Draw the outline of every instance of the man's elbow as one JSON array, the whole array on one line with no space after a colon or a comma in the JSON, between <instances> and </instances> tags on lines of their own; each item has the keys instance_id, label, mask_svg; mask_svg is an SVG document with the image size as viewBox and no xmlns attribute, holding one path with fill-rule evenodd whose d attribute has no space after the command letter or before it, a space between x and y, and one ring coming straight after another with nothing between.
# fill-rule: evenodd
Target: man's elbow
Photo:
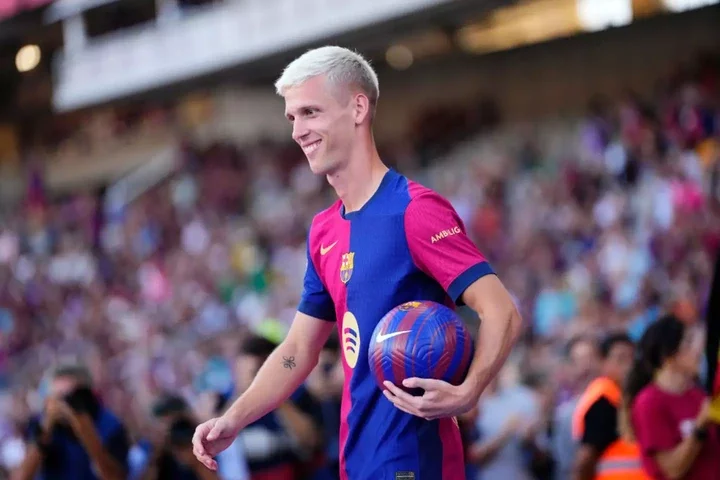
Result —
<instances>
[{"instance_id":1,"label":"man's elbow","mask_svg":"<svg viewBox=\"0 0 720 480\"><path fill-rule=\"evenodd\" d=\"M508 315L509 319L509 323L510 335L512 343L515 344L520 338L522 334L524 328L523 319L514 303L510 307Z\"/></svg>"},{"instance_id":2,"label":"man's elbow","mask_svg":"<svg viewBox=\"0 0 720 480\"><path fill-rule=\"evenodd\" d=\"M511 295L499 281L496 277L482 278L469 287L463 296L464 302L482 318L492 319L493 322L497 321L506 326L506 337L514 343L520 338L523 330L523 320L517 307Z\"/></svg>"},{"instance_id":3,"label":"man's elbow","mask_svg":"<svg viewBox=\"0 0 720 480\"><path fill-rule=\"evenodd\" d=\"M500 319L506 326L506 332L505 336L513 346L520 338L523 331L523 320L514 302L509 301L507 302L503 302L497 305L493 317L493 318Z\"/></svg>"}]
</instances>

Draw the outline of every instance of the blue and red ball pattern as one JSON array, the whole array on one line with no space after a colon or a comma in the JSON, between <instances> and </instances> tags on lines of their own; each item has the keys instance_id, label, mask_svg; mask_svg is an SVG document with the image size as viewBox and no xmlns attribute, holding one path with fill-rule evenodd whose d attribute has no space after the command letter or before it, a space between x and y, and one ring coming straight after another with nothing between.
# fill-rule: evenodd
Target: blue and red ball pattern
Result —
<instances>
[{"instance_id":1,"label":"blue and red ball pattern","mask_svg":"<svg viewBox=\"0 0 720 480\"><path fill-rule=\"evenodd\" d=\"M383 317L375 328L369 346L369 366L380 388L384 389L383 382L388 380L400 388L404 379L413 377L439 379L455 385L461 384L465 379L474 354L474 343L469 331L457 314L445 305L429 301L406 302L394 308Z\"/></svg>"}]
</instances>

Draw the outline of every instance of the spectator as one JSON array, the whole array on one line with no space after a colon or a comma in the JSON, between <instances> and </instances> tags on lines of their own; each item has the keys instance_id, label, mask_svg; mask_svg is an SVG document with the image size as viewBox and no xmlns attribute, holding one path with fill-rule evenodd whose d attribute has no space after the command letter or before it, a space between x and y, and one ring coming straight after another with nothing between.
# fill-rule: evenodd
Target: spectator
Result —
<instances>
[{"instance_id":1,"label":"spectator","mask_svg":"<svg viewBox=\"0 0 720 480\"><path fill-rule=\"evenodd\" d=\"M26 458L20 467L17 476L20 480L45 479L68 479L124 480L127 475L127 460L129 441L125 428L119 419L103 406L92 390L92 381L87 368L75 365L63 365L50 372L49 392L43 413L31 422L30 444Z\"/></svg>"},{"instance_id":2,"label":"spectator","mask_svg":"<svg viewBox=\"0 0 720 480\"><path fill-rule=\"evenodd\" d=\"M148 460L143 469L142 480L161 480L165 479L182 480L219 480L217 473L206 469L195 457L192 451L192 436L197 423L183 398L175 396L168 396L158 400L153 408L153 416L157 424L157 434L152 443L142 442L140 447Z\"/></svg>"},{"instance_id":3,"label":"spectator","mask_svg":"<svg viewBox=\"0 0 720 480\"><path fill-rule=\"evenodd\" d=\"M573 478L577 480L641 480L647 478L640 465L640 453L636 445L621 438L618 432L618 415L621 402L621 389L632 364L634 352L634 344L626 334L612 334L603 341L600 348L601 360L601 376L588 385L578 402L573 417L573 433L580 445L576 454Z\"/></svg>"},{"instance_id":4,"label":"spectator","mask_svg":"<svg viewBox=\"0 0 720 480\"><path fill-rule=\"evenodd\" d=\"M571 480L577 445L572 433L572 418L581 394L595 376L599 359L599 352L595 341L590 337L579 336L572 339L567 345L565 358L569 375L567 388L569 392L569 399L561 402L555 411L552 448L555 461L555 480Z\"/></svg>"},{"instance_id":5,"label":"spectator","mask_svg":"<svg viewBox=\"0 0 720 480\"><path fill-rule=\"evenodd\" d=\"M526 458L527 444L534 443L541 417L541 405L530 389L510 377L509 366L501 374L502 379L496 378L484 393L481 399L478 424L481 440L471 451L470 459L480 466L480 479L510 478L520 480L531 480L530 466Z\"/></svg>"},{"instance_id":6,"label":"spectator","mask_svg":"<svg viewBox=\"0 0 720 480\"><path fill-rule=\"evenodd\" d=\"M673 316L665 316L647 329L639 344L640 351L627 382L626 397L630 410L630 431L638 441L642 454L642 463L647 473L657 480L686 478L696 480L716 479L720 470L720 435L717 425L712 425L709 418L709 401L703 389L696 383L702 359L703 345L703 335L695 328L685 326L682 322Z\"/></svg>"},{"instance_id":7,"label":"spectator","mask_svg":"<svg viewBox=\"0 0 720 480\"><path fill-rule=\"evenodd\" d=\"M344 376L341 358L339 341L336 335L332 335L321 352L318 364L307 379L306 386L309 393L320 406L322 411L323 439L325 446L323 465L313 480L339 480L339 442L340 414Z\"/></svg>"},{"instance_id":8,"label":"spectator","mask_svg":"<svg viewBox=\"0 0 720 480\"><path fill-rule=\"evenodd\" d=\"M301 480L308 470L313 470L312 460L322 445L322 412L305 387L301 386L288 402L249 425L240 432L239 438L246 454L251 475L251 480ZM260 367L278 345L263 337L250 335L242 344L237 362L238 389L242 391L248 388Z\"/></svg>"}]
</instances>

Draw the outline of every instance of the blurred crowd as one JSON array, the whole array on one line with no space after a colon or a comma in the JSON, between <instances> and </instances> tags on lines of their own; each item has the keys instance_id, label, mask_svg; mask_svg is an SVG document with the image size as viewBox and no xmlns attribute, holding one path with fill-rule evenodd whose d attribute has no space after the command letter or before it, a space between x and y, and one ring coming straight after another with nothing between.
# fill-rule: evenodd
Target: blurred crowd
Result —
<instances>
[{"instance_id":1,"label":"blurred crowd","mask_svg":"<svg viewBox=\"0 0 720 480\"><path fill-rule=\"evenodd\" d=\"M59 377L71 377L76 384L90 388L127 431L127 458L133 478L148 478L153 461L167 469L156 478L203 478L182 446L193 424L215 415L250 382L259 363L284 334L297 306L305 265L305 235L313 215L329 204L333 196L323 179L312 176L298 147L266 141L241 147L225 141L201 147L185 141L178 148L178 169L129 204L109 204L104 190L53 200L44 189L41 169L31 170L24 205L0 221L0 467L10 472L24 460L32 423ZM665 78L654 92L628 93L621 98L592 100L585 118L503 126L490 107L436 111L423 118L413 141L381 148L389 165L444 194L453 203L470 233L515 297L528 326L523 340L497 382L465 422L468 444L484 446L468 457L478 478L544 478L549 478L559 460L553 457L555 415L588 375L567 345L579 335L596 339L620 330L635 340L666 310L690 325L701 323L720 232L720 69L712 58ZM334 478L341 378L336 345L330 343L316 372L288 404L244 433L221 466L220 479L287 479L272 469L289 465L296 478ZM93 384L78 383L77 371L47 373L50 365L86 364ZM164 464L158 452L170 452Z\"/></svg>"}]
</instances>

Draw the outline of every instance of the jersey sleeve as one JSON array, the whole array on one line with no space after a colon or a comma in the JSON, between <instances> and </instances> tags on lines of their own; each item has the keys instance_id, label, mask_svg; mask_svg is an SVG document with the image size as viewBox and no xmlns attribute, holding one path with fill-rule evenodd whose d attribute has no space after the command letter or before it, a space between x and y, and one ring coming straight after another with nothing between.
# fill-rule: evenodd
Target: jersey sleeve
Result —
<instances>
[{"instance_id":1,"label":"jersey sleeve","mask_svg":"<svg viewBox=\"0 0 720 480\"><path fill-rule=\"evenodd\" d=\"M494 273L490 265L467 235L463 223L450 203L440 195L432 191L426 191L413 198L406 209L404 221L407 240L411 255L417 267L434 279L441 285L456 304L462 305L461 296L470 285L483 276Z\"/></svg>"},{"instance_id":2,"label":"jersey sleeve","mask_svg":"<svg viewBox=\"0 0 720 480\"><path fill-rule=\"evenodd\" d=\"M592 446L601 455L611 444L617 440L619 436L617 430L617 409L606 397L601 397L588 409L585 415L584 422L585 427L581 441L582 444Z\"/></svg>"},{"instance_id":3,"label":"jersey sleeve","mask_svg":"<svg viewBox=\"0 0 720 480\"><path fill-rule=\"evenodd\" d=\"M307 247L307 265L304 278L303 289L300 302L298 308L300 312L313 317L332 322L336 320L334 304L317 271L310 253L310 242L308 238Z\"/></svg>"}]
</instances>

